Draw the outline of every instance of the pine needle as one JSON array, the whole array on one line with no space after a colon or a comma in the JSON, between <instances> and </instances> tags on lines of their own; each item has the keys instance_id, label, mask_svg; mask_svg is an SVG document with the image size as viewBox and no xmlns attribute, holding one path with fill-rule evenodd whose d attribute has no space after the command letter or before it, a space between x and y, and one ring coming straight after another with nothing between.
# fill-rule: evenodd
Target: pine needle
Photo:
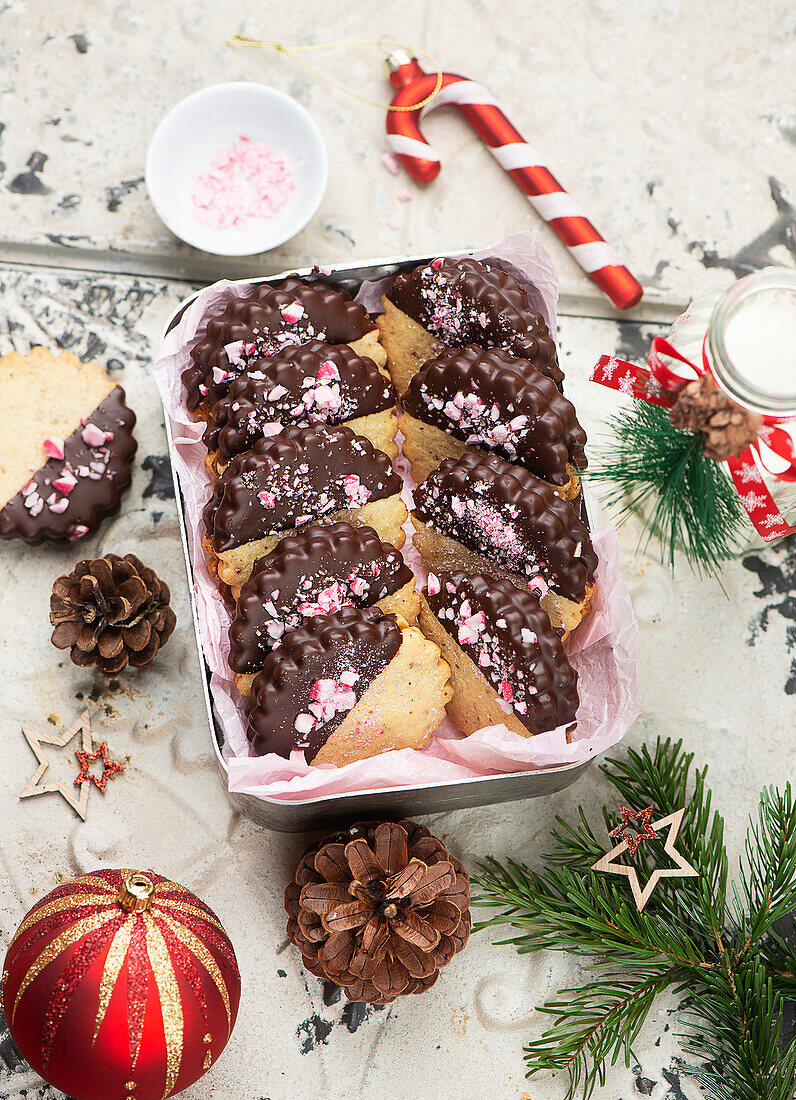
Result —
<instances>
[{"instance_id":1,"label":"pine needle","mask_svg":"<svg viewBox=\"0 0 796 1100\"><path fill-rule=\"evenodd\" d=\"M583 473L590 480L614 485L603 497L607 504L620 507L620 522L637 512L643 516L645 528L644 550L653 536L661 542L661 561L673 568L677 549L681 550L692 568L700 575L717 575L722 562L737 556L741 549L740 538L748 519L736 490L720 464L705 456L701 436L675 428L671 423L667 410L643 401L634 401L633 407L616 414L609 423L616 437L614 443L600 453L596 465Z\"/></svg>"}]
</instances>

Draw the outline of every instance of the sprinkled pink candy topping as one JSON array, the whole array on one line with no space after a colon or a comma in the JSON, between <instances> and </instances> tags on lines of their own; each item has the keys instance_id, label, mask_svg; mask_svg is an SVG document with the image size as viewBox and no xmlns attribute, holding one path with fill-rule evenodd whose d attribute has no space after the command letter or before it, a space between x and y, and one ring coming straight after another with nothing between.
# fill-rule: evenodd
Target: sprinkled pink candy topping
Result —
<instances>
[{"instance_id":1,"label":"sprinkled pink candy topping","mask_svg":"<svg viewBox=\"0 0 796 1100\"><path fill-rule=\"evenodd\" d=\"M212 229L246 228L257 222L269 220L287 203L294 190L293 176L284 154L263 143L241 135L232 147L220 153L206 170L195 177L191 193L194 216L197 222Z\"/></svg>"},{"instance_id":2,"label":"sprinkled pink candy topping","mask_svg":"<svg viewBox=\"0 0 796 1100\"><path fill-rule=\"evenodd\" d=\"M58 437L48 437L43 442L43 448L46 455L50 458L55 458L59 460L64 460L64 441Z\"/></svg>"}]
</instances>

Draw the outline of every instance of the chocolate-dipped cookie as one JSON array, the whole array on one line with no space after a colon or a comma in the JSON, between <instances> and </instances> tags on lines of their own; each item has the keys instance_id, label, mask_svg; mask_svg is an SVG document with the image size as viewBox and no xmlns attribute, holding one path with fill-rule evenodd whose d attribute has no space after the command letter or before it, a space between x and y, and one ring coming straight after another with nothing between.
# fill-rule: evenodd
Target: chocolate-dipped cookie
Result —
<instances>
[{"instance_id":1,"label":"chocolate-dipped cookie","mask_svg":"<svg viewBox=\"0 0 796 1100\"><path fill-rule=\"evenodd\" d=\"M27 355L12 353L0 358L0 538L19 538L32 545L48 540L77 540L95 528L103 518L118 511L122 492L131 484L130 461L137 447L132 432L136 416L125 404L125 393L97 363L83 363L69 351L54 353L37 346Z\"/></svg>"},{"instance_id":2,"label":"chocolate-dipped cookie","mask_svg":"<svg viewBox=\"0 0 796 1100\"><path fill-rule=\"evenodd\" d=\"M205 547L220 580L231 587L236 597L257 559L272 551L281 538L312 522L326 524L346 520L356 526L372 526L382 539L400 548L406 539L402 527L408 514L400 495L402 487L401 478L393 471L387 455L344 425L332 426L320 423L309 427L290 426L278 435L259 440L252 449L234 458L217 481L204 513L206 531Z\"/></svg>"},{"instance_id":3,"label":"chocolate-dipped cookie","mask_svg":"<svg viewBox=\"0 0 796 1100\"><path fill-rule=\"evenodd\" d=\"M438 258L398 277L382 300L384 314L377 320L382 342L386 351L389 370L400 395L405 392L412 377L425 362L439 353L442 347L464 347L472 342L484 348L502 348L532 364L536 369L557 381L563 377L557 362L554 341L541 314L532 307L526 290L509 274L492 263L465 258Z\"/></svg>"},{"instance_id":4,"label":"chocolate-dipped cookie","mask_svg":"<svg viewBox=\"0 0 796 1100\"><path fill-rule=\"evenodd\" d=\"M445 717L445 705L450 698L449 669L435 644L426 639L420 631L393 615L385 615L377 608L345 608L333 614L308 618L301 626L285 635L280 646L268 655L252 689L253 701L247 734L257 756L272 752L287 758L293 750L302 750L308 763L342 765L398 748L422 749Z\"/></svg>"},{"instance_id":5,"label":"chocolate-dipped cookie","mask_svg":"<svg viewBox=\"0 0 796 1100\"><path fill-rule=\"evenodd\" d=\"M555 487L564 500L576 497L581 485L576 472L586 466L583 448L587 439L570 401L564 397L552 379L532 368L528 362L497 348L486 351L473 343L462 349L445 349L427 363L413 377L404 396L400 425L404 438L403 450L411 464L414 478L419 483L446 458L457 458L470 449L480 454L497 453Z\"/></svg>"},{"instance_id":6,"label":"chocolate-dipped cookie","mask_svg":"<svg viewBox=\"0 0 796 1100\"><path fill-rule=\"evenodd\" d=\"M349 344L360 354L368 356L382 367L387 358L379 342L377 329L364 310L347 293L320 282L307 282L292 276L278 285L262 284L256 287L253 294L233 298L219 315L208 319L191 350L192 364L182 374L188 408L201 417L207 415L215 402L225 395L232 380L256 360L266 358L286 346L302 344L315 339L334 344Z\"/></svg>"},{"instance_id":7,"label":"chocolate-dipped cookie","mask_svg":"<svg viewBox=\"0 0 796 1100\"><path fill-rule=\"evenodd\" d=\"M414 492L414 540L426 570L436 573L461 570L507 577L516 585L536 591L554 626L569 633L589 610L597 561L588 530L571 505L557 496L550 487L519 466L514 466L496 455L481 456L470 451L457 460L444 460Z\"/></svg>"},{"instance_id":8,"label":"chocolate-dipped cookie","mask_svg":"<svg viewBox=\"0 0 796 1100\"><path fill-rule=\"evenodd\" d=\"M377 605L386 613L397 613L411 623L417 619L419 599L415 589L414 575L394 546L382 542L374 530L368 527L355 528L342 521L325 526L312 525L280 541L272 552L255 563L250 578L241 589L229 631L230 648L229 663L241 694L250 695L252 682L268 653L278 646L284 634L300 626L303 620L314 615L335 613L345 606L366 607Z\"/></svg>"},{"instance_id":9,"label":"chocolate-dipped cookie","mask_svg":"<svg viewBox=\"0 0 796 1100\"><path fill-rule=\"evenodd\" d=\"M333 424L346 423L354 432L365 437L395 460L398 449L394 441L397 427L395 390L388 378L371 359L360 356L347 344L335 345L313 340L303 345L288 347L276 352L269 358L255 361L246 371L231 382L228 393L214 404L203 439L209 451L207 465L213 475L220 473L234 456L251 448L258 439L274 435L290 424L305 426L318 422Z\"/></svg>"},{"instance_id":10,"label":"chocolate-dipped cookie","mask_svg":"<svg viewBox=\"0 0 796 1100\"><path fill-rule=\"evenodd\" d=\"M567 659L561 641L536 595L498 577L460 572L430 574L421 602L420 624L424 634L438 645L451 670L452 697L447 712L459 728L468 735L484 727L502 723L525 738L563 726L573 729L578 706L577 675Z\"/></svg>"}]
</instances>

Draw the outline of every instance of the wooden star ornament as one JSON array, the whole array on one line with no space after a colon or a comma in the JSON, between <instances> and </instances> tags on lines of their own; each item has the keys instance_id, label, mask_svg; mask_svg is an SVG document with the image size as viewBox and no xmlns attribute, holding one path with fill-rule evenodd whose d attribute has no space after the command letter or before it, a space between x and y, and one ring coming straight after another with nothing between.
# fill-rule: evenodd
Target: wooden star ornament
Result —
<instances>
[{"instance_id":1,"label":"wooden star ornament","mask_svg":"<svg viewBox=\"0 0 796 1100\"><path fill-rule=\"evenodd\" d=\"M611 836L620 835L626 838L591 866L591 870L627 876L638 910L643 910L660 879L679 877L699 877L699 873L676 849L676 842L685 812L685 807L653 822L648 817L645 823L655 836L659 830L668 829L668 834L664 843L664 851L675 863L676 867L655 869L642 890L636 868L629 865L612 862L626 851L633 855L644 837L628 835L624 832L626 807L622 806L623 823L610 833ZM635 819L648 811L628 812ZM634 840L635 844L631 851L631 844Z\"/></svg>"},{"instance_id":2,"label":"wooden star ornament","mask_svg":"<svg viewBox=\"0 0 796 1100\"><path fill-rule=\"evenodd\" d=\"M20 799L48 793L59 793L81 819L85 820L90 789L84 785L80 786L78 796L73 787L68 787L60 782L41 782L51 764L42 746L47 745L61 748L66 746L80 733L83 753L92 753L93 747L90 729L89 711L85 710L81 716L67 729L61 734L51 733L42 733L23 727L22 731L30 747L38 760L38 766L33 775L19 795Z\"/></svg>"}]
</instances>

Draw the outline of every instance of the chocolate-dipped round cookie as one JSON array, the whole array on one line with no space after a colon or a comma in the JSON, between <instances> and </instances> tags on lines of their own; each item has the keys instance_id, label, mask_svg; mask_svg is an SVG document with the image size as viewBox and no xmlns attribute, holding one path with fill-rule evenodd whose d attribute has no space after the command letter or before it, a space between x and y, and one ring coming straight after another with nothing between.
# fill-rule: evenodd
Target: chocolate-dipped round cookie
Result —
<instances>
[{"instance_id":1,"label":"chocolate-dipped round cookie","mask_svg":"<svg viewBox=\"0 0 796 1100\"><path fill-rule=\"evenodd\" d=\"M449 670L435 645L424 638L420 631L391 615L385 615L377 608L344 608L333 614L308 618L301 626L285 635L280 646L267 656L253 687L253 704L247 734L257 756L272 752L287 758L294 749L302 750L308 763L341 765L397 748L423 748L433 730L442 722L450 692L448 686Z\"/></svg>"},{"instance_id":2,"label":"chocolate-dipped round cookie","mask_svg":"<svg viewBox=\"0 0 796 1100\"><path fill-rule=\"evenodd\" d=\"M460 569L508 577L515 584L537 592L554 625L569 632L588 610L597 562L588 529L568 502L561 500L550 487L519 466L515 466L496 455L481 456L470 451L457 460L444 460L415 491L414 538L426 570L436 573Z\"/></svg>"},{"instance_id":3,"label":"chocolate-dipped round cookie","mask_svg":"<svg viewBox=\"0 0 796 1100\"><path fill-rule=\"evenodd\" d=\"M12 353L0 359L0 538L19 538L33 546L45 540L75 541L93 530L103 518L118 512L122 493L131 483L130 461L138 447L132 433L136 417L125 401L125 393L97 363L82 363L68 351L55 354L38 346L27 355Z\"/></svg>"},{"instance_id":4,"label":"chocolate-dipped round cookie","mask_svg":"<svg viewBox=\"0 0 796 1100\"><path fill-rule=\"evenodd\" d=\"M192 411L209 410L227 391L232 380L255 360L267 357L286 346L301 344L316 338L334 344L351 344L383 365L384 353L379 346L376 328L364 310L347 293L320 282L306 282L293 275L278 285L260 284L251 294L233 298L218 316L210 317L191 348L192 365L183 372L187 406Z\"/></svg>"},{"instance_id":5,"label":"chocolate-dipped round cookie","mask_svg":"<svg viewBox=\"0 0 796 1100\"><path fill-rule=\"evenodd\" d=\"M206 549L217 561L215 567L222 582L237 590L248 579L254 562L274 548L279 539L310 523L331 523L343 519L357 526L372 526L383 539L400 548L405 538L402 526L408 514L400 496L402 481L392 469L388 456L344 425L332 426L320 423L309 427L290 426L278 435L259 440L252 449L232 459L217 482L203 515L207 532Z\"/></svg>"},{"instance_id":6,"label":"chocolate-dipped round cookie","mask_svg":"<svg viewBox=\"0 0 796 1100\"><path fill-rule=\"evenodd\" d=\"M394 440L397 425L395 411L396 395L393 385L372 359L359 355L347 344L334 345L311 339L307 344L285 347L268 358L256 360L230 384L228 393L214 404L203 439L211 455L215 474L224 468L233 457L251 448L258 439L277 434L288 425L306 426L318 422L333 424L346 423L358 434L363 435L394 459L398 453Z\"/></svg>"},{"instance_id":7,"label":"chocolate-dipped round cookie","mask_svg":"<svg viewBox=\"0 0 796 1100\"><path fill-rule=\"evenodd\" d=\"M516 587L505 579L459 571L430 574L421 607L421 628L437 644L452 671L453 696L447 711L458 727L468 734L489 725L502 723L525 737L563 727L573 728L578 707L577 674L568 661L560 639L534 593Z\"/></svg>"},{"instance_id":8,"label":"chocolate-dipped round cookie","mask_svg":"<svg viewBox=\"0 0 796 1100\"><path fill-rule=\"evenodd\" d=\"M502 348L531 363L536 369L559 382L563 376L557 362L555 344L542 315L531 305L527 292L514 277L492 262L479 261L469 257L435 259L397 277L382 302L385 311L378 323L391 374L400 394L404 393L413 374L443 346L460 348L473 343L485 348Z\"/></svg>"},{"instance_id":9,"label":"chocolate-dipped round cookie","mask_svg":"<svg viewBox=\"0 0 796 1100\"><path fill-rule=\"evenodd\" d=\"M559 488L567 499L579 492L577 471L585 467L586 434L579 423L572 403L564 397L552 379L531 367L528 362L498 348L486 350L473 343L462 349L446 348L428 362L413 377L403 399L401 429L405 437L404 452L411 461L414 479L421 482L445 457L458 457L468 449L496 453Z\"/></svg>"},{"instance_id":10,"label":"chocolate-dipped round cookie","mask_svg":"<svg viewBox=\"0 0 796 1100\"><path fill-rule=\"evenodd\" d=\"M283 636L313 615L335 613L345 606L366 607L377 605L385 612L398 612L411 623L417 618L418 604L414 576L395 547L383 542L371 527L356 528L345 521L326 526L312 525L279 541L272 552L259 560L240 592L229 631L230 646L229 665L236 674L237 685L243 694L250 694L252 678L261 669L266 655L279 644Z\"/></svg>"}]
</instances>

